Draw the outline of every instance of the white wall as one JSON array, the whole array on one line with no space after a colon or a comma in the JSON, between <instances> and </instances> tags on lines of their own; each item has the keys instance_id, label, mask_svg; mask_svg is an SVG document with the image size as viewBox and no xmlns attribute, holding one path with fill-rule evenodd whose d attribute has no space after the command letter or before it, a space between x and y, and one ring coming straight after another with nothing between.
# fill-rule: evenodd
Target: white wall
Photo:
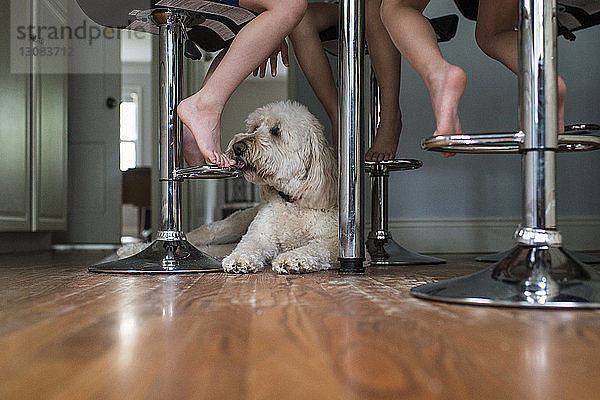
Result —
<instances>
[{"instance_id":1,"label":"white wall","mask_svg":"<svg viewBox=\"0 0 600 400\"><path fill-rule=\"evenodd\" d=\"M138 87L140 91L139 104L142 110L141 115L141 147L137 159L138 166L151 166L155 150L152 144L153 136L158 134L152 126L153 120L152 115L156 112L153 108L152 99L152 90L153 80L156 79L158 67L152 62L152 42L156 37L144 33L123 31L121 44L122 76L122 87Z\"/></svg>"}]
</instances>

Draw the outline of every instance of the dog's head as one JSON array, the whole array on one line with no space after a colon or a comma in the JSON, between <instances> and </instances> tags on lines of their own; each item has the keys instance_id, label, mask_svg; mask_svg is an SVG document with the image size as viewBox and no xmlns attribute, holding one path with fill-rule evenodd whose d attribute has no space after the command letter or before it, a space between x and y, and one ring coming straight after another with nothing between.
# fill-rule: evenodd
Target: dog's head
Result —
<instances>
[{"instance_id":1,"label":"dog's head","mask_svg":"<svg viewBox=\"0 0 600 400\"><path fill-rule=\"evenodd\" d=\"M283 101L266 105L252 112L246 120L247 132L235 135L227 148L227 156L237 161L236 166L241 170L248 181L261 185L261 194L267 202L270 196L278 196L287 197L301 206L316 209L330 208L337 205L337 168L333 149L328 143L323 133L323 127L304 105L290 101Z\"/></svg>"}]
</instances>

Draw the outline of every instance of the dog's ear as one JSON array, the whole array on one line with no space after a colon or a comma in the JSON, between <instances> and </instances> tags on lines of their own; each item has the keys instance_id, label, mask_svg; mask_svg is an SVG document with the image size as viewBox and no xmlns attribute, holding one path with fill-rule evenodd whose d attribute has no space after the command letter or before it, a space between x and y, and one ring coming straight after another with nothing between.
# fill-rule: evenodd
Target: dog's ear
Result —
<instances>
[{"instance_id":1,"label":"dog's ear","mask_svg":"<svg viewBox=\"0 0 600 400\"><path fill-rule=\"evenodd\" d=\"M323 126L319 123L315 121L311 128L314 132L310 132L308 136L308 142L309 153L306 158L306 177L301 185L301 194L300 201L302 206L314 209L325 209L333 207L337 205L338 190L337 183L337 166L333 148L328 143L323 134Z\"/></svg>"}]
</instances>

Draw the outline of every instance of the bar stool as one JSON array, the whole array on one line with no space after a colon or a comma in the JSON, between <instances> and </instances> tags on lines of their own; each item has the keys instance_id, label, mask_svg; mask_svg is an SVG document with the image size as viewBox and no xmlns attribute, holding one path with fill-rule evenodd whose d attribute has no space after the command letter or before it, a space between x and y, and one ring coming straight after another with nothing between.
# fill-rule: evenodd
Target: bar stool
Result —
<instances>
[{"instance_id":1,"label":"bar stool","mask_svg":"<svg viewBox=\"0 0 600 400\"><path fill-rule=\"evenodd\" d=\"M574 32L600 23L600 11L596 11L596 13L591 15L584 9L580 8L576 1L570 0L557 1L557 35L562 36L571 41L575 40ZM476 21L478 12L478 0L455 0L455 3L462 15L468 19ZM573 125L565 127L565 134L588 134L593 131L600 129L597 125ZM509 255L515 248L509 250L493 254L482 255L476 258L476 261L483 262L497 262ZM584 263L600 263L600 257L590 255L582 253L572 252L576 259Z\"/></svg>"},{"instance_id":2,"label":"bar stool","mask_svg":"<svg viewBox=\"0 0 600 400\"><path fill-rule=\"evenodd\" d=\"M446 263L444 259L424 255L405 249L394 240L388 228L388 180L391 172L412 170L420 168L423 164L421 160L411 159L391 159L386 161L365 161L365 171L370 174L371 182L371 230L367 236L366 247L371 259L371 265L402 265L435 264ZM375 136L379 122L379 87L373 69L371 69L371 97L370 138L372 143Z\"/></svg>"},{"instance_id":3,"label":"bar stool","mask_svg":"<svg viewBox=\"0 0 600 400\"><path fill-rule=\"evenodd\" d=\"M200 54L189 39L188 29L204 25L207 19L201 11L194 11L159 7L140 10L129 11L129 28L158 34L160 43L159 53L160 111L159 176L161 187L161 228L152 244L141 252L125 259L95 265L88 268L92 272L144 274L209 272L222 271L221 261L200 251L188 242L181 228L181 184L184 179L223 179L237 176L237 172L232 168L220 168L209 166L182 168L182 124L175 112L181 98L183 88L182 81L184 46L186 55L197 59ZM230 40L245 23L253 18L254 14L240 8L238 23L230 24L228 28L232 34ZM78 0L84 13L94 19L88 11L94 11L93 7L99 7L88 0ZM114 4L119 10L126 6L129 10L136 5L146 5L149 1L139 1L123 7L122 1ZM121 25L104 21L102 25L116 27ZM117 21L123 21L121 15ZM219 5L225 7L232 7L223 4ZM149 7L155 7L153 2ZM105 10L107 5L103 4Z\"/></svg>"},{"instance_id":4,"label":"bar stool","mask_svg":"<svg viewBox=\"0 0 600 400\"><path fill-rule=\"evenodd\" d=\"M523 192L523 222L514 235L518 244L506 257L482 271L462 277L418 286L410 290L413 295L425 299L464 304L548 308L600 308L600 274L579 262L571 252L562 247L562 238L556 226L555 191L555 156L557 151L578 151L600 149L600 137L587 134L557 134L557 96L555 0L538 1L522 0L519 25L520 72L519 77L520 96L519 103L521 131L497 134L436 136L423 141L422 148L433 151L475 153L520 153L522 158Z\"/></svg>"},{"instance_id":5,"label":"bar stool","mask_svg":"<svg viewBox=\"0 0 600 400\"><path fill-rule=\"evenodd\" d=\"M371 230L368 235L365 244L370 256L372 265L400 265L433 264L446 263L444 259L419 254L404 248L394 240L388 228L388 181L390 172L412 170L420 168L423 164L420 160L410 159L393 159L385 161L365 161L365 170L371 178ZM434 18L429 20L437 36L439 42L445 42L450 40L455 36L458 23L458 15L452 14ZM372 67L370 73L371 96L369 126L370 124L370 143L374 140L380 119L379 86ZM338 30L333 27L319 33L325 52L338 57Z\"/></svg>"}]
</instances>

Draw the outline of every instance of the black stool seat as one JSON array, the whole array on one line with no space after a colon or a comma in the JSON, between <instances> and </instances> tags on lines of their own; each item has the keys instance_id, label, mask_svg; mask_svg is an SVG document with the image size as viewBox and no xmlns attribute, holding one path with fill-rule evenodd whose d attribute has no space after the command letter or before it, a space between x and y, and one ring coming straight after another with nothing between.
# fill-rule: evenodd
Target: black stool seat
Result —
<instances>
[{"instance_id":1,"label":"black stool seat","mask_svg":"<svg viewBox=\"0 0 600 400\"><path fill-rule=\"evenodd\" d=\"M94 0L77 0L80 7L85 14L96 23L106 27L135 30L158 35L158 26L147 19L153 10L163 9L176 10L196 17L193 21L186 23L186 30L187 38L201 49L210 52L218 51L230 45L234 38L244 26L256 16L252 11L213 0L206 0L192 8L183 0L119 0L105 1L101 2ZM199 58L194 49L186 47L186 56L195 59Z\"/></svg>"}]
</instances>

